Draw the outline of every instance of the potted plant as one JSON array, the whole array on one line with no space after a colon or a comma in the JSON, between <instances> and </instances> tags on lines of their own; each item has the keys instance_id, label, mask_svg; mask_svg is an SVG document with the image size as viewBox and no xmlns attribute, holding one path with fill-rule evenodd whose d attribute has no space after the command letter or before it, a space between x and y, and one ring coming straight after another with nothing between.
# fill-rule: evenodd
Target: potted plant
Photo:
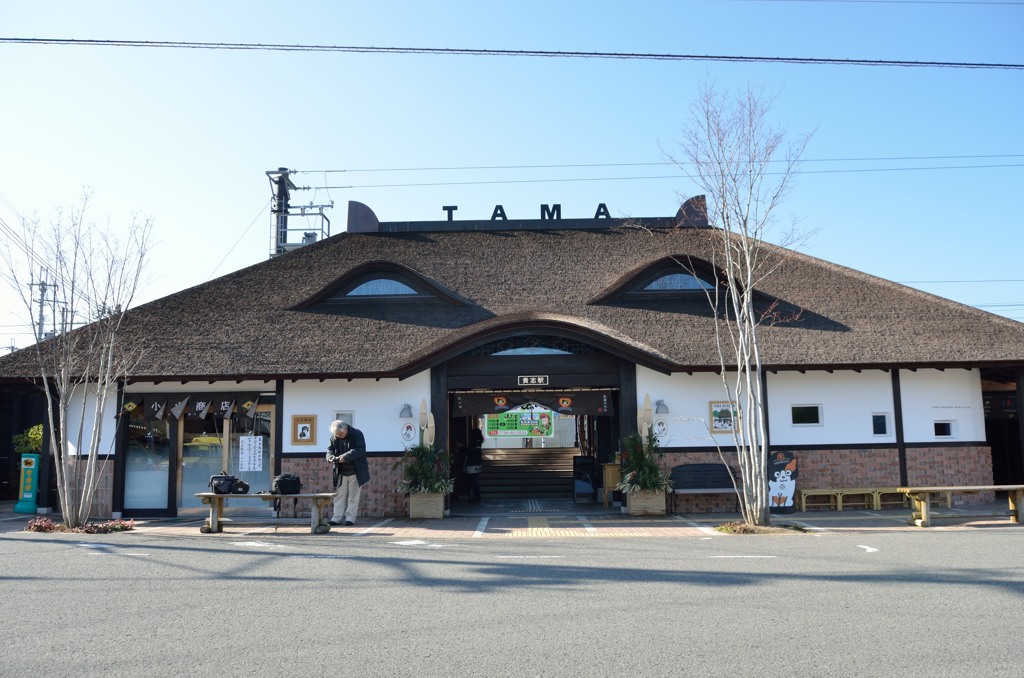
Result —
<instances>
[{"instance_id":1,"label":"potted plant","mask_svg":"<svg viewBox=\"0 0 1024 678\"><path fill-rule=\"evenodd\" d=\"M38 424L31 427L22 433L16 434L12 436L12 443L15 454L41 453L43 444L43 424Z\"/></svg>"},{"instance_id":2,"label":"potted plant","mask_svg":"<svg viewBox=\"0 0 1024 678\"><path fill-rule=\"evenodd\" d=\"M664 515L666 511L665 493L671 488L670 476L661 467L662 452L657 437L649 429L645 436L638 433L628 436L623 440L621 479L615 489L626 494L628 511L632 515Z\"/></svg>"},{"instance_id":3,"label":"potted plant","mask_svg":"<svg viewBox=\"0 0 1024 678\"><path fill-rule=\"evenodd\" d=\"M431 445L419 444L409 448L396 465L403 468L403 478L397 490L410 496L410 518L442 518L444 514L444 496L450 494L454 488L454 480L451 476L448 455L442 450L437 450Z\"/></svg>"}]
</instances>

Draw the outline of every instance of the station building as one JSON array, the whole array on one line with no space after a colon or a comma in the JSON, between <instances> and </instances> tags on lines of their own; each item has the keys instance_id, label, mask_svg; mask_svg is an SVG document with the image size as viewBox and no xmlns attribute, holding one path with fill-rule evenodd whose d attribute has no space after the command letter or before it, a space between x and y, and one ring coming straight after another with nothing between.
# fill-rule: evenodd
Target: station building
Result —
<instances>
[{"instance_id":1,"label":"station building","mask_svg":"<svg viewBox=\"0 0 1024 678\"><path fill-rule=\"evenodd\" d=\"M542 205L540 220L508 220L498 205L490 221L457 220L450 208L440 221L381 223L368 206L350 202L346 231L128 311L121 337L146 350L142 361L110 400L104 449L110 449L93 515L133 517L186 516L204 512L195 492L206 491L210 474L226 470L248 481L252 492L268 489L275 474L300 475L306 491L328 491L331 472L324 458L333 419L347 420L366 435L372 480L364 489L361 510L366 516L400 516L408 511L408 498L397 492L401 472L394 466L406 447L419 441L421 407L434 414L435 444L457 456L474 425L486 428L485 465L517 458L516 478L483 489L506 499L575 495L574 480L548 468L559 454L591 462L589 482L601 493L600 465L613 461L622 437L636 429L638 407L650 396L666 465L719 460L719 446L729 455L732 443L715 334L723 318L712 310L704 291L714 280L715 248L722 235L702 218L703 198L694 198L670 218L612 219L602 204L589 219L563 219L556 208ZM1024 324L780 247L764 245L774 270L755 290L761 307L772 316L759 328L770 448L798 455L801 487L1022 483L1024 469L1018 406L1024 387ZM0 358L0 393L5 413L0 433L14 433L43 418L30 380L39 374L32 348ZM486 417L532 410L548 413L552 427L538 436ZM713 497L694 497L684 510L719 509ZM39 505L53 507L57 495L43 492Z\"/></svg>"}]
</instances>

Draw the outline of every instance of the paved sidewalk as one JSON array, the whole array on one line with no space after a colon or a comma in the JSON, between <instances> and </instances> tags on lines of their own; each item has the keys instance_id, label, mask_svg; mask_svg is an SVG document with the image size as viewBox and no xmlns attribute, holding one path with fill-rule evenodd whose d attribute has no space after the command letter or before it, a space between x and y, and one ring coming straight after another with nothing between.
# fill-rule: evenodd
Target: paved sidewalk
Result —
<instances>
[{"instance_id":1,"label":"paved sidewalk","mask_svg":"<svg viewBox=\"0 0 1024 678\"><path fill-rule=\"evenodd\" d=\"M331 533L316 536L324 539L363 537L434 540L495 539L673 538L727 536L713 528L718 525L740 519L736 513L673 515L662 517L631 517L613 509L601 511L581 505L580 511L500 513L479 512L475 515L456 514L439 520L414 520L406 518L362 518L356 526L332 526ZM850 510L841 512L821 510L773 516L773 524L794 524L812 532L874 532L938 530L965 530L997 527L1020 528L1004 515L977 517L978 513L1006 512L1006 502L935 510L936 522L932 529L908 525L909 509L891 509L880 511ZM248 535L310 535L308 519L281 520L271 525L258 518L227 518L220 534L199 534L204 517L172 519L136 519L133 533L165 537L191 537L205 539L232 538ZM0 502L0 532L20 532L33 516L13 513L14 501Z\"/></svg>"}]
</instances>

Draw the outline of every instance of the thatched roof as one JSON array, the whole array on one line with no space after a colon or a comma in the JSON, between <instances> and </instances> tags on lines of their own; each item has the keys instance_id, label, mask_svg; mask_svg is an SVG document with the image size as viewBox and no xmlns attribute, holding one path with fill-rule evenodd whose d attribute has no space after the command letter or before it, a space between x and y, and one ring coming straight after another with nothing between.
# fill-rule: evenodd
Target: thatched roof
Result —
<instances>
[{"instance_id":1,"label":"thatched roof","mask_svg":"<svg viewBox=\"0 0 1024 678\"><path fill-rule=\"evenodd\" d=\"M621 226L595 229L343 233L129 311L124 322L123 340L144 344L147 354L135 377L161 379L212 378L405 377L496 337L525 333L573 336L610 352L666 372L716 369L719 364L714 339L715 318L704 298L635 301L614 295L649 266L672 257L713 261L712 247L721 236L714 228L640 228ZM760 333L764 366L779 369L910 367L971 367L1024 365L1024 324L798 253L766 245L779 267L756 288L767 305L774 299L785 322L763 325ZM398 272L430 292L433 300L323 302L324 296L355 273L382 268ZM36 369L33 349L0 358L0 380L31 376Z\"/></svg>"}]
</instances>

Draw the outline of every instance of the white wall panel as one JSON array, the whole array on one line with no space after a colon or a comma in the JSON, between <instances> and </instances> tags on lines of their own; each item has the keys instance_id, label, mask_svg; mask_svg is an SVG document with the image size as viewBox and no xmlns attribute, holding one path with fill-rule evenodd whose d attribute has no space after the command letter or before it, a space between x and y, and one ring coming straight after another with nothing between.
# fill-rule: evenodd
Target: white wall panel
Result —
<instances>
[{"instance_id":1,"label":"white wall panel","mask_svg":"<svg viewBox=\"0 0 1024 678\"><path fill-rule=\"evenodd\" d=\"M770 435L772 445L798 445L893 444L896 440L891 374L881 369L863 372L847 371L823 372L825 371L767 373ZM821 425L795 425L792 421L792 408L796 405L820 405ZM872 418L873 414L886 414L888 434L879 436L873 433Z\"/></svg>"},{"instance_id":2,"label":"white wall panel","mask_svg":"<svg viewBox=\"0 0 1024 678\"><path fill-rule=\"evenodd\" d=\"M980 375L978 370L951 369L942 371L928 369L915 371L901 370L900 376L903 405L905 441L909 443L966 441L971 442L984 441L986 437ZM952 422L952 435L947 437L936 437L934 424L938 421Z\"/></svg>"},{"instance_id":3,"label":"white wall panel","mask_svg":"<svg viewBox=\"0 0 1024 678\"><path fill-rule=\"evenodd\" d=\"M425 399L430 405L430 383L429 370L402 381L395 379L331 380L320 382L316 380L286 381L284 385L284 428L283 453L325 452L330 438L329 426L338 411L353 411L353 426L365 434L368 451L391 451L404 449L406 444L401 437L402 424L409 421L398 417L404 403L410 404L415 419L411 420L418 432L418 419L421 400ZM316 446L291 445L291 419L292 415L317 415Z\"/></svg>"}]
</instances>

